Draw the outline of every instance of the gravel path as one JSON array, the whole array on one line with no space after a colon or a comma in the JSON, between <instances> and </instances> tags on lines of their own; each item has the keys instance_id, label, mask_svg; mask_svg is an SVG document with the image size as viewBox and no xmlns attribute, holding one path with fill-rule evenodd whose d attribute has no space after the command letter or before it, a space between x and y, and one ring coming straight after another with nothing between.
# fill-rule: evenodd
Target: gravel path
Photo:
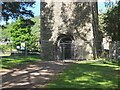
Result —
<instances>
[{"instance_id":1,"label":"gravel path","mask_svg":"<svg viewBox=\"0 0 120 90\"><path fill-rule=\"evenodd\" d=\"M9 70L4 70L0 71L0 73L2 76L2 88L43 88L54 79L55 79L55 75L57 75L59 73L63 72L63 70L67 68L70 63L70 62L65 63L65 62L48 61L47 61L40 61L42 62L38 62L31 65L25 65L17 66L16 68Z\"/></svg>"}]
</instances>

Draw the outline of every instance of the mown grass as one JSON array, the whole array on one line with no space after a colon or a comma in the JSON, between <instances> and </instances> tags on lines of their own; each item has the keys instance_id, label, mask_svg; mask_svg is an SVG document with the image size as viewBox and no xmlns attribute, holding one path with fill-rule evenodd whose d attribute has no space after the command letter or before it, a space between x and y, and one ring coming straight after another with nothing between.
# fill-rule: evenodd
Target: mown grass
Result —
<instances>
[{"instance_id":1,"label":"mown grass","mask_svg":"<svg viewBox=\"0 0 120 90\"><path fill-rule=\"evenodd\" d=\"M13 68L18 65L22 64L33 63L37 61L41 61L40 55L26 55L28 56L22 55L14 55L10 56L3 56L1 59L1 61L0 68L4 69Z\"/></svg>"},{"instance_id":2,"label":"mown grass","mask_svg":"<svg viewBox=\"0 0 120 90\"><path fill-rule=\"evenodd\" d=\"M58 75L57 79L52 82L49 84L48 84L47 88L78 88L78 89L82 88L95 90L97 89L101 89L99 90L106 89L104 90L109 89L107 90L116 89L114 88L118 89L119 85L120 81L119 83L120 77L120 67L116 65L109 64L105 64L98 62L91 62L93 63L87 62L79 62L81 63L76 63L70 66L68 70L67 70L63 73L59 75ZM119 68L119 73L118 71Z\"/></svg>"}]
</instances>

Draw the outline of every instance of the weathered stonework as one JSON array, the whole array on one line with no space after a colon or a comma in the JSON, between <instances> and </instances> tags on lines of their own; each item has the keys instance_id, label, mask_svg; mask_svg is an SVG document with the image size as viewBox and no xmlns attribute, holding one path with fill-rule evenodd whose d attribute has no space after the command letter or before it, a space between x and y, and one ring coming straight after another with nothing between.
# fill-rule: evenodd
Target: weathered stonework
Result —
<instances>
[{"instance_id":1,"label":"weathered stonework","mask_svg":"<svg viewBox=\"0 0 120 90\"><path fill-rule=\"evenodd\" d=\"M96 53L96 43L94 43L97 39L97 35L95 35L97 32L97 27L96 29L97 23L97 12L96 3L84 2L52 2L45 0L47 1L41 2L41 40L42 56L47 59L49 60L60 59L90 59L94 57Z\"/></svg>"}]
</instances>

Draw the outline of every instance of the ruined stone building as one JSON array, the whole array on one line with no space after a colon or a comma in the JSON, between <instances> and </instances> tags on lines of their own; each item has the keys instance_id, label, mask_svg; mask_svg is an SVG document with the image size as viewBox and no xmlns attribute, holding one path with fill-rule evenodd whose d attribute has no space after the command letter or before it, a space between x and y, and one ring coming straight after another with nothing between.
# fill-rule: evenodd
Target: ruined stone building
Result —
<instances>
[{"instance_id":1,"label":"ruined stone building","mask_svg":"<svg viewBox=\"0 0 120 90\"><path fill-rule=\"evenodd\" d=\"M40 40L41 44L42 53L41 54L43 58L50 60L54 60L73 59L89 59L94 58L97 56L99 49L100 44L98 41L99 37L99 33L97 27L98 25L97 20L98 22L97 13L97 3L95 2L82 2L69 0L65 1L47 0L42 0L41 3L41 42ZM91 0L87 0L89 1Z\"/></svg>"}]
</instances>

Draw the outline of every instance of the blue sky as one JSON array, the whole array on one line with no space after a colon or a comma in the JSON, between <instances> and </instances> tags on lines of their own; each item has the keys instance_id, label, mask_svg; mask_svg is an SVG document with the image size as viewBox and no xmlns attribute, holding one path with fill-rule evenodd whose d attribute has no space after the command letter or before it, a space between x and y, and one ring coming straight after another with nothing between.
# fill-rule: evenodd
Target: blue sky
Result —
<instances>
[{"instance_id":1,"label":"blue sky","mask_svg":"<svg viewBox=\"0 0 120 90\"><path fill-rule=\"evenodd\" d=\"M103 11L101 12L105 12L106 10L105 4L103 3L107 2L111 2L110 1L115 3L116 1L120 1L118 0L98 0L98 11L101 10Z\"/></svg>"},{"instance_id":2,"label":"blue sky","mask_svg":"<svg viewBox=\"0 0 120 90\"><path fill-rule=\"evenodd\" d=\"M40 1L38 0L36 0L35 7L36 8L31 8L31 9L33 12L35 16L39 16L40 14Z\"/></svg>"},{"instance_id":3,"label":"blue sky","mask_svg":"<svg viewBox=\"0 0 120 90\"><path fill-rule=\"evenodd\" d=\"M106 10L104 2L98 2L98 12L100 10L105 11Z\"/></svg>"}]
</instances>

